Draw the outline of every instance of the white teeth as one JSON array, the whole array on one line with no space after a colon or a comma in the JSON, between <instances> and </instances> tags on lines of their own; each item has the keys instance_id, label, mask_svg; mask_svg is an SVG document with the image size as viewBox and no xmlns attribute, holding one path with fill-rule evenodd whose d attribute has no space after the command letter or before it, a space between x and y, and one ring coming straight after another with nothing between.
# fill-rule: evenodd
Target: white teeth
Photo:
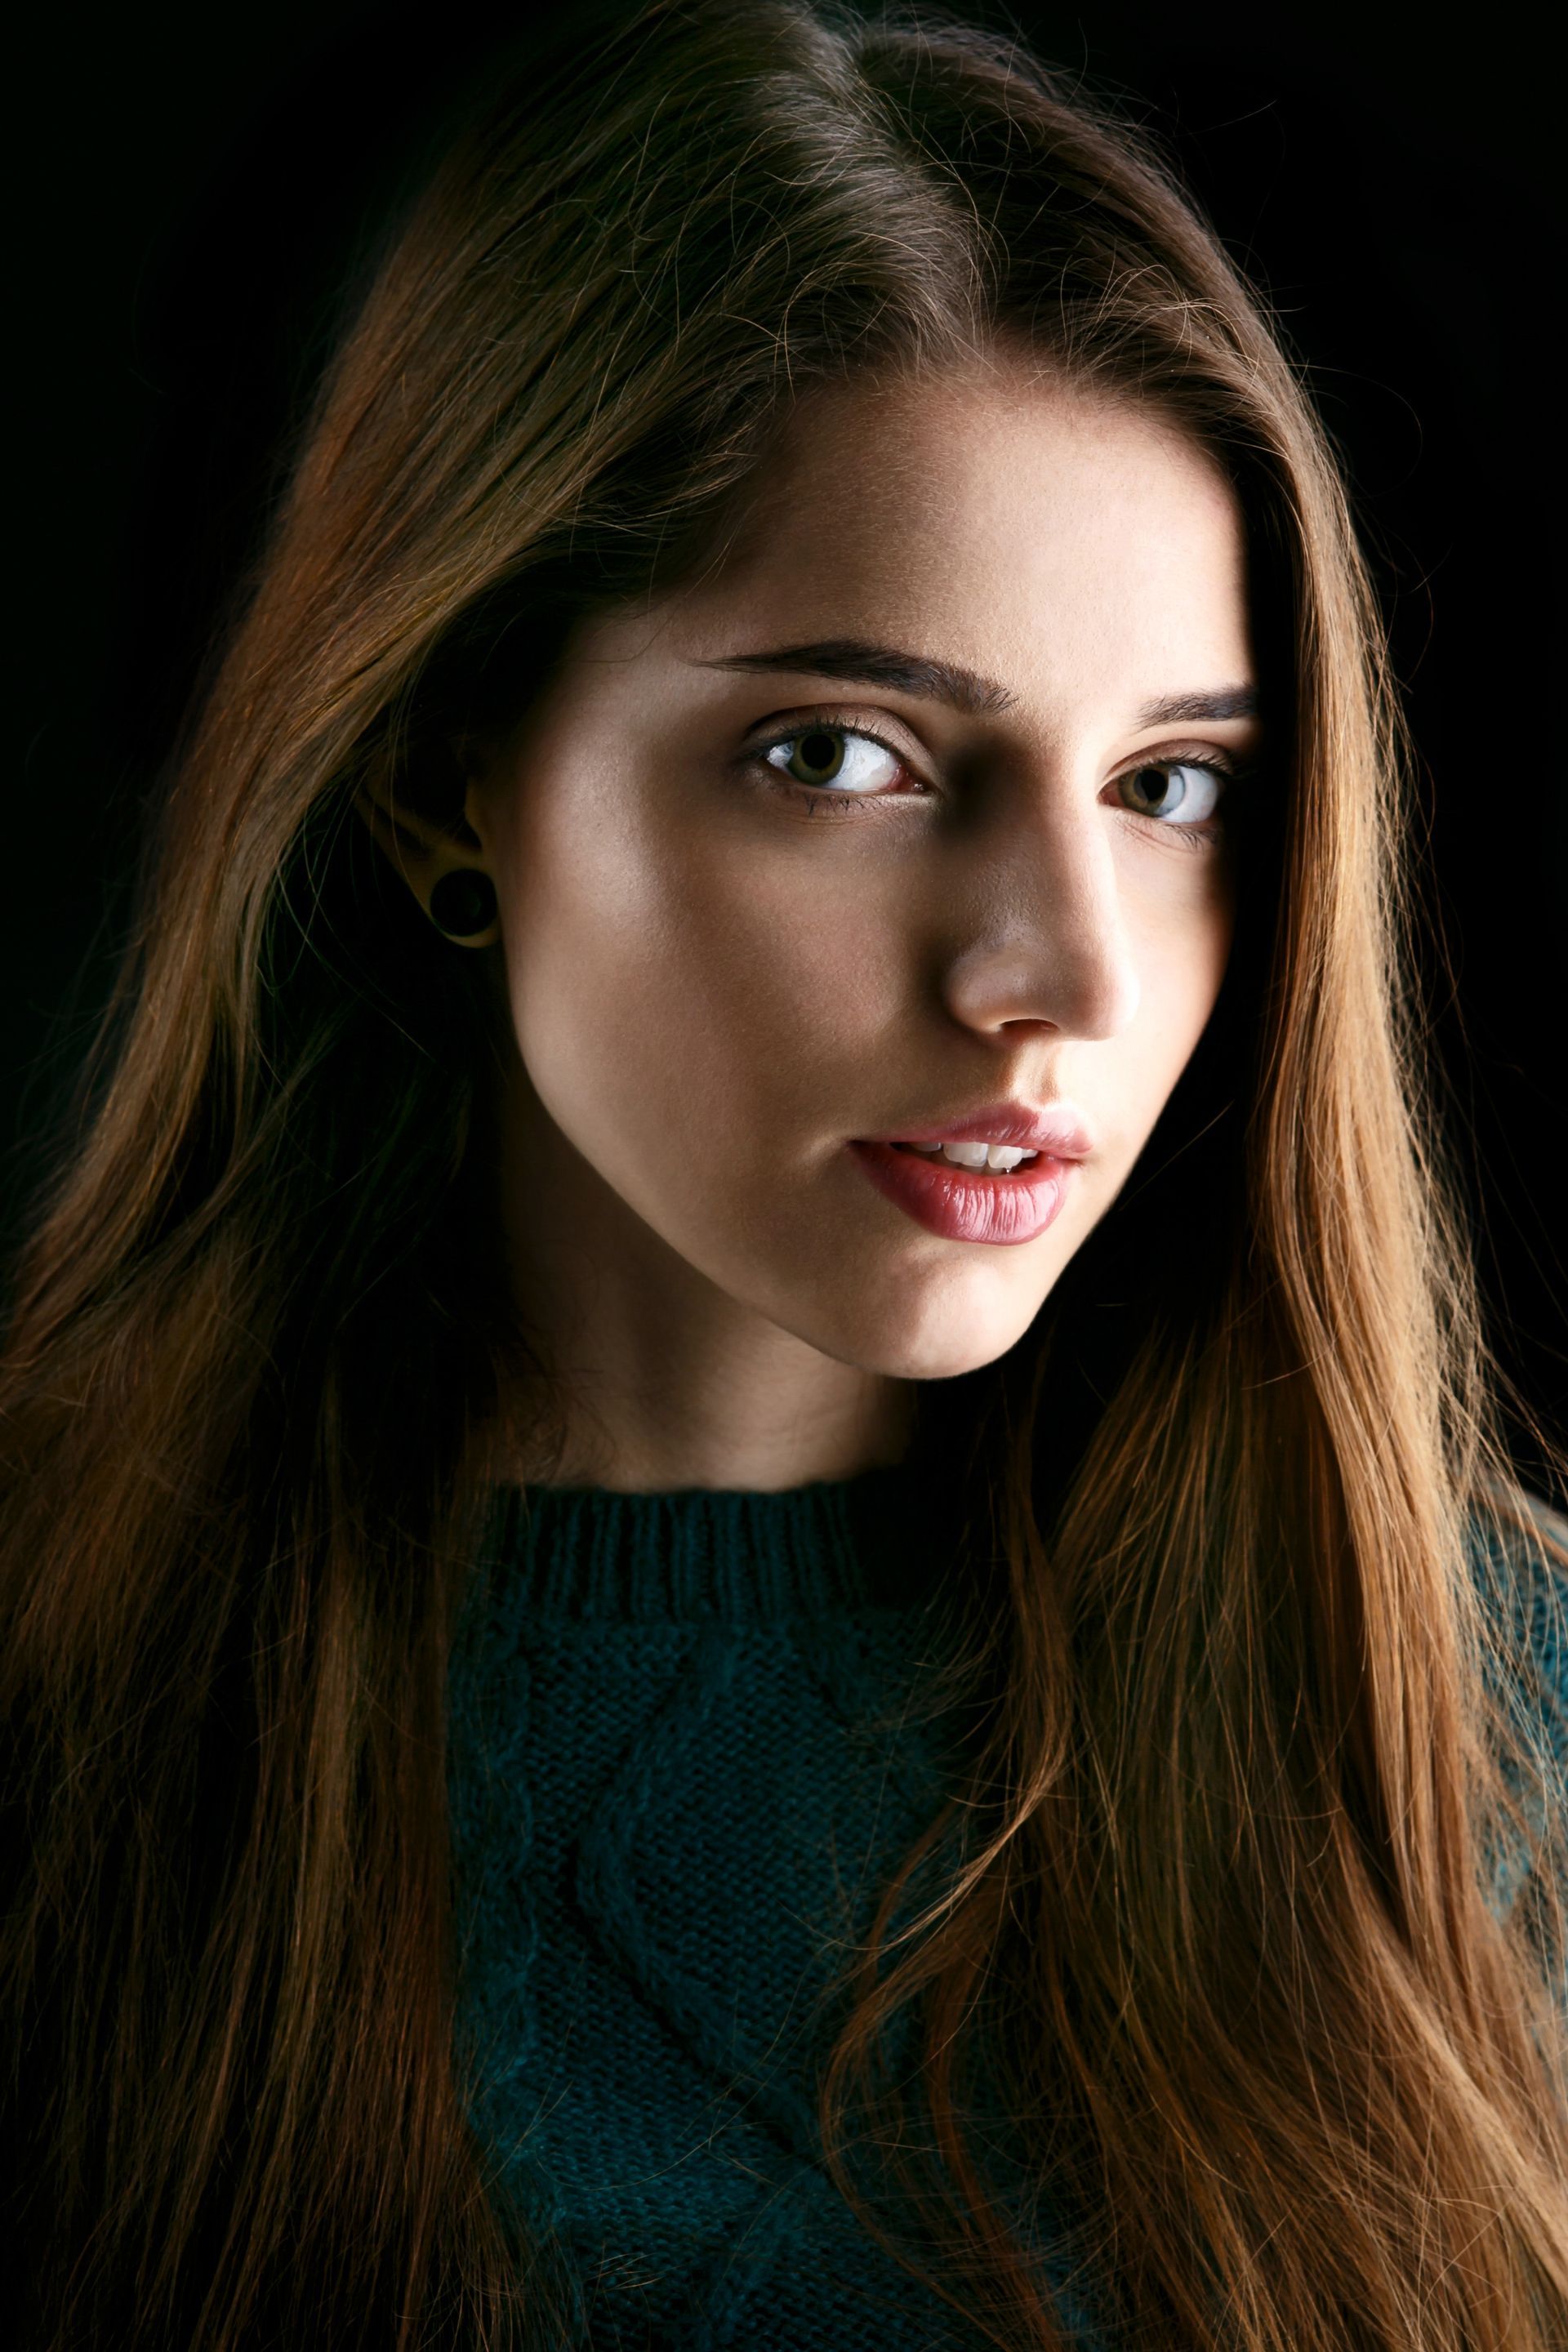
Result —
<instances>
[{"instance_id":1,"label":"white teeth","mask_svg":"<svg viewBox=\"0 0 1568 2352\"><path fill-rule=\"evenodd\" d=\"M1039 1155L1036 1150L978 1140L944 1143L910 1143L904 1147L925 1156L942 1156L953 1164L977 1171L984 1167L990 1171L1007 1172Z\"/></svg>"}]
</instances>

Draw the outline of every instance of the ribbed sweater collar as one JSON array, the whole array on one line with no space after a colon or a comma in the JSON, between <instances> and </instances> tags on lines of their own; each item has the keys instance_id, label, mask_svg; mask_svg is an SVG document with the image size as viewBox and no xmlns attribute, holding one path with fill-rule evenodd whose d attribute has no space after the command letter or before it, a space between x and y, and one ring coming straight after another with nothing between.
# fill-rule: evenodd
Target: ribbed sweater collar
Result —
<instances>
[{"instance_id":1,"label":"ribbed sweater collar","mask_svg":"<svg viewBox=\"0 0 1568 2352\"><path fill-rule=\"evenodd\" d=\"M654 1622L701 1619L747 1622L838 1613L864 1604L910 1608L930 1597L950 1551L951 1496L927 1464L907 1463L777 1491L690 1488L643 1493L589 1486L497 1486L484 1549L491 1573L522 1605L538 1613L609 1622Z\"/></svg>"}]
</instances>

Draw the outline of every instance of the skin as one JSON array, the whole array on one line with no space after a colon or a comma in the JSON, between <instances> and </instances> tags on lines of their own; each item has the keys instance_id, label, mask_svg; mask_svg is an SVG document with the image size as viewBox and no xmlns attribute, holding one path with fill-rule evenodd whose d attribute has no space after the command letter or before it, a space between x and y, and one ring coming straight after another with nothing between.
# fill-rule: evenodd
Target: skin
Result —
<instances>
[{"instance_id":1,"label":"skin","mask_svg":"<svg viewBox=\"0 0 1568 2352\"><path fill-rule=\"evenodd\" d=\"M1215 1006L1233 934L1233 885L1222 825L1189 832L1129 803L1128 774L1153 760L1246 763L1259 742L1255 717L1148 724L1149 703L1253 683L1242 520L1215 464L1168 425L994 356L958 376L835 387L803 403L721 566L663 601L582 625L540 701L474 771L458 832L392 830L373 802L363 808L423 905L443 872L479 865L496 881L500 920L476 940L506 992L519 1054L504 1085L500 1208L519 1307L569 1398L570 1449L555 1478L642 1491L699 1486L776 1489L899 1460L910 1437L915 1384L970 1371L1011 1348L1127 1179ZM1077 1105L1096 1139L1054 1223L1030 1242L1005 1246L933 1235L872 1188L846 1146L1011 1097ZM964 711L883 684L711 667L734 655L855 638L961 665L1007 689L1007 708ZM763 751L806 721L874 730L890 750L855 743L859 793L795 783Z\"/></svg>"}]
</instances>

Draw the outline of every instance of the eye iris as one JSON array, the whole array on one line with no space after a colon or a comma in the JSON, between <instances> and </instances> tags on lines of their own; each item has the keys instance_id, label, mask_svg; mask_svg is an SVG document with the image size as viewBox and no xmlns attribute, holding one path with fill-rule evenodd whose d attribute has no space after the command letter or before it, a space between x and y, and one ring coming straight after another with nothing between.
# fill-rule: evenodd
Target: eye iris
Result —
<instances>
[{"instance_id":1,"label":"eye iris","mask_svg":"<svg viewBox=\"0 0 1568 2352\"><path fill-rule=\"evenodd\" d=\"M1131 794L1142 814L1165 814L1181 803L1185 797L1184 788L1179 780L1181 772L1151 767L1135 772L1128 780Z\"/></svg>"},{"instance_id":2,"label":"eye iris","mask_svg":"<svg viewBox=\"0 0 1568 2352\"><path fill-rule=\"evenodd\" d=\"M845 751L842 737L826 730L816 729L797 739L789 763L789 771L800 781L817 782L829 781L844 765Z\"/></svg>"}]
</instances>

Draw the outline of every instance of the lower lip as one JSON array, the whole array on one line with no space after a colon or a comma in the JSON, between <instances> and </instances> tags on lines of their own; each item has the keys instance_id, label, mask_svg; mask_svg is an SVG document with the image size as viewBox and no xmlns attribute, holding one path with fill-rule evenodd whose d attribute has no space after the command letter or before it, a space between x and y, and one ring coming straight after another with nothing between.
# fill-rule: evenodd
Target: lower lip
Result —
<instances>
[{"instance_id":1,"label":"lower lip","mask_svg":"<svg viewBox=\"0 0 1568 2352\"><path fill-rule=\"evenodd\" d=\"M1026 1243L1044 1232L1061 1211L1075 1162L1043 1154L1007 1174L967 1170L942 1158L923 1155L888 1143L855 1140L848 1147L873 1185L919 1223L946 1239L1006 1245Z\"/></svg>"}]
</instances>

